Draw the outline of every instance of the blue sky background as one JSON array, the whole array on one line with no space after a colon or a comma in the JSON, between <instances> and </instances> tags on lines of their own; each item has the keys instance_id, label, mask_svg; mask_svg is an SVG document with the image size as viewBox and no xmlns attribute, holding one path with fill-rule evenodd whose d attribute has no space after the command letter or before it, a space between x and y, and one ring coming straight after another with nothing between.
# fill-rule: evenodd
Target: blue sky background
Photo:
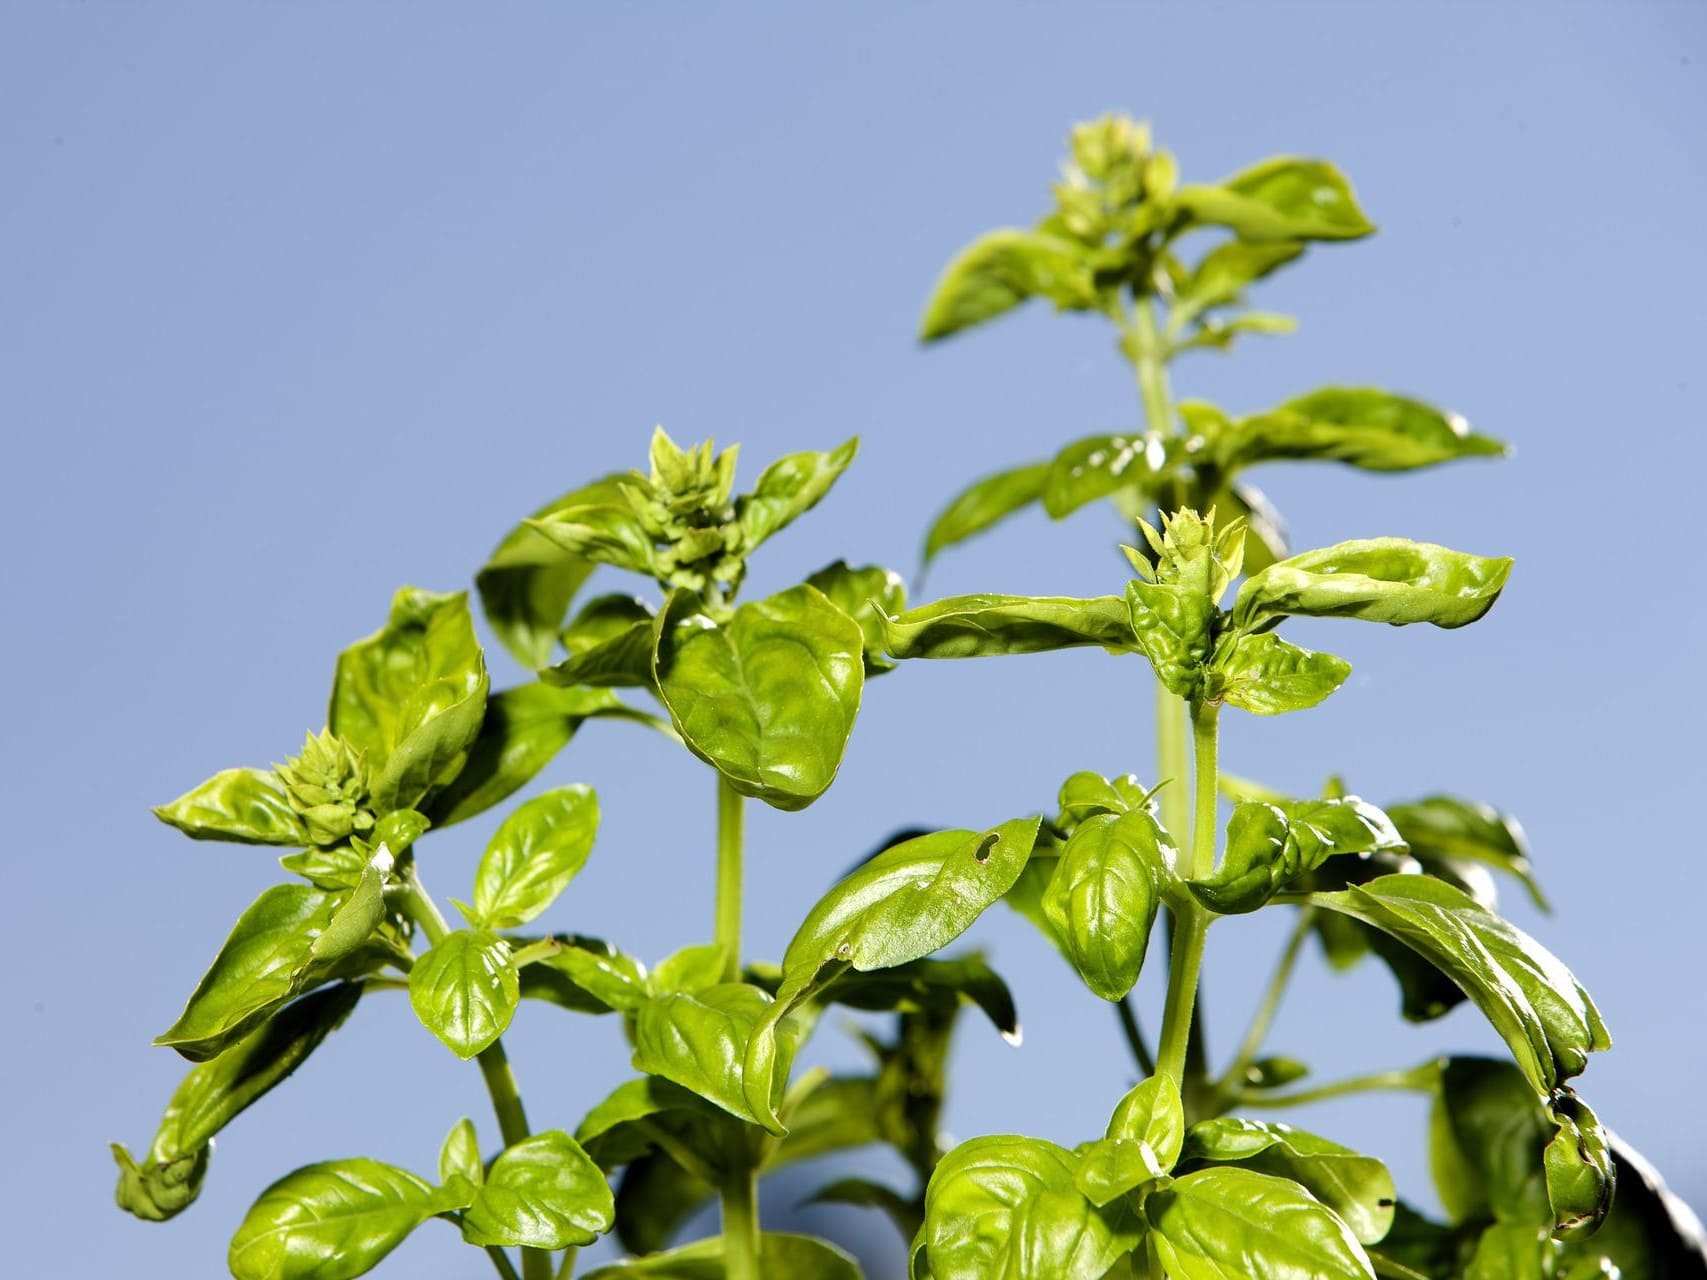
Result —
<instances>
[{"instance_id":1,"label":"blue sky background","mask_svg":"<svg viewBox=\"0 0 1707 1280\"><path fill-rule=\"evenodd\" d=\"M175 1014L233 917L279 873L266 851L185 842L146 812L222 766L280 760L319 724L335 651L378 625L398 584L459 588L516 517L587 476L640 462L650 426L742 443L748 479L775 453L863 436L862 455L828 502L756 561L753 591L787 584L839 554L911 568L928 517L965 478L1136 420L1130 377L1097 323L1029 312L931 352L912 341L921 301L946 258L977 231L1039 215L1070 123L1113 107L1148 116L1190 179L1211 179L1280 150L1330 156L1350 174L1381 235L1313 253L1260 296L1302 318L1299 335L1180 365L1177 389L1245 413L1326 382L1379 383L1448 403L1517 447L1514 459L1392 479L1304 466L1264 474L1300 545L1397 533L1519 559L1506 600L1471 630L1298 627L1355 663L1353 682L1319 712L1267 721L1228 717L1225 766L1300 790L1336 769L1378 802L1446 788L1519 813L1558 914L1509 905L1595 992L1619 1043L1583 1077L1583 1094L1699 1207L1707 1203L1696 1099L1707 1049L1700 858L1701 530L1707 5L1687 4L681 6L32 4L0 9L0 498L10 730L0 742L9 832L9 979L0 985L11 1268L18 1274L219 1275L227 1236L262 1186L297 1163L359 1153L429 1170L442 1134L464 1113L495 1139L478 1076L419 1030L401 999L376 995L291 1083L224 1134L201 1203L164 1228L111 1209L108 1140L144 1145L183 1064L147 1043ZM1152 773L1148 674L1134 662L1078 654L910 668L872 687L838 786L806 814L751 813L750 952L772 957L825 885L884 831L907 822L980 826L1044 804L1073 769ZM606 819L589 867L546 922L607 936L647 958L709 935L711 778L666 741L618 725L587 732L546 775L597 786ZM1096 1134L1130 1075L1111 1017L1015 919L997 910L974 933L1015 987L1027 1035L1017 1052L968 1019L949 1119L958 1137L1011 1129L1070 1143ZM1274 1038L1328 1077L1498 1045L1469 1008L1424 1028L1400 1025L1384 971L1331 979L1312 958ZM1097 593L1120 586L1114 517L1095 510L1060 526L1029 516L943 560L931 590ZM628 1070L617 1026L530 1006L508 1042L537 1126L568 1126ZM1420 1102L1351 1101L1292 1118L1388 1158L1409 1195L1426 1201ZM1218 928L1207 965L1211 1044L1229 1049L1273 958L1281 920ZM431 1223L381 1273L432 1278L482 1274L484 1262ZM426 844L424 874L442 898L461 893L492 822L473 822ZM806 1223L868 1246L874 1274L894 1274L900 1254L877 1219L813 1214ZM851 1064L847 1039L827 1025L813 1054ZM1160 963L1140 988L1155 1023ZM494 648L495 683L523 676Z\"/></svg>"}]
</instances>

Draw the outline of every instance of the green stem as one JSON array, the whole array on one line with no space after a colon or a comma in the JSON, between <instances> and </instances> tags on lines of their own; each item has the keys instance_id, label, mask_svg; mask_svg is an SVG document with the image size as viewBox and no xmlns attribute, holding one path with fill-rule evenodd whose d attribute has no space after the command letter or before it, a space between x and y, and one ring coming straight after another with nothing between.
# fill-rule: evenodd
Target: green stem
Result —
<instances>
[{"instance_id":1,"label":"green stem","mask_svg":"<svg viewBox=\"0 0 1707 1280\"><path fill-rule=\"evenodd\" d=\"M1315 908L1305 906L1299 911L1270 981L1237 1053L1215 1090L1216 1103L1220 1105L1231 1101L1244 1085L1246 1072L1265 1042L1288 986L1297 961L1315 918Z\"/></svg>"},{"instance_id":2,"label":"green stem","mask_svg":"<svg viewBox=\"0 0 1707 1280\"><path fill-rule=\"evenodd\" d=\"M1183 1084L1198 981L1209 920L1208 912L1193 902L1185 901L1178 907L1157 1068ZM1194 807L1190 851L1179 871L1187 878L1205 878L1213 873L1216 836L1218 707L1203 703L1191 704L1194 751Z\"/></svg>"},{"instance_id":3,"label":"green stem","mask_svg":"<svg viewBox=\"0 0 1707 1280\"><path fill-rule=\"evenodd\" d=\"M1148 432L1161 439L1174 431L1174 420L1167 369L1166 348L1158 329L1153 303L1148 296L1140 296L1135 301L1129 338L1130 352L1134 364L1140 396L1144 406Z\"/></svg>"},{"instance_id":4,"label":"green stem","mask_svg":"<svg viewBox=\"0 0 1707 1280\"><path fill-rule=\"evenodd\" d=\"M486 1246L485 1251L503 1280L521 1280L507 1254L500 1248L496 1246Z\"/></svg>"},{"instance_id":5,"label":"green stem","mask_svg":"<svg viewBox=\"0 0 1707 1280\"><path fill-rule=\"evenodd\" d=\"M1142 1075L1147 1077L1154 1074L1156 1069L1155 1062L1145 1039L1129 994L1116 1004L1116 1010L1127 1044Z\"/></svg>"},{"instance_id":6,"label":"green stem","mask_svg":"<svg viewBox=\"0 0 1707 1280\"><path fill-rule=\"evenodd\" d=\"M1297 1106L1370 1091L1409 1091L1431 1093L1438 1087L1440 1068L1438 1061L1430 1061L1413 1068L1372 1073L1286 1094L1249 1093L1240 1098L1240 1106L1277 1107Z\"/></svg>"},{"instance_id":7,"label":"green stem","mask_svg":"<svg viewBox=\"0 0 1707 1280\"><path fill-rule=\"evenodd\" d=\"M721 1200L724 1247L724 1280L760 1280L760 1234L757 1210L756 1173L748 1168L734 1171L724 1177L721 1186Z\"/></svg>"},{"instance_id":8,"label":"green stem","mask_svg":"<svg viewBox=\"0 0 1707 1280\"><path fill-rule=\"evenodd\" d=\"M715 942L724 949L726 981L739 981L741 969L740 953L741 943L743 828L743 798L719 773L717 805L717 857L715 923Z\"/></svg>"},{"instance_id":9,"label":"green stem","mask_svg":"<svg viewBox=\"0 0 1707 1280\"><path fill-rule=\"evenodd\" d=\"M556 1273L556 1280L569 1280L573 1273L579 1248L572 1246L565 1249L560 1265Z\"/></svg>"},{"instance_id":10,"label":"green stem","mask_svg":"<svg viewBox=\"0 0 1707 1280\"><path fill-rule=\"evenodd\" d=\"M479 1054L477 1059L498 1121L504 1145L508 1147L528 1137L529 1129L518 1087L501 1040L497 1039ZM422 930L431 945L436 945L451 932L450 926L420 879L415 862L411 857L404 865L401 877L404 886L401 904L405 912ZM551 1280L551 1256L549 1252L525 1248L522 1252L522 1280Z\"/></svg>"}]
</instances>

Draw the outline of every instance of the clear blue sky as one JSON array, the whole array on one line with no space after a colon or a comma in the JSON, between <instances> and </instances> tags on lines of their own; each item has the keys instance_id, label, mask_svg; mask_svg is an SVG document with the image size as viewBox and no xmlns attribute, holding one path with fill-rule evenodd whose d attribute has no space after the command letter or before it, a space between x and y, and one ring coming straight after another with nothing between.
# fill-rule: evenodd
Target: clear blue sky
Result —
<instances>
[{"instance_id":1,"label":"clear blue sky","mask_svg":"<svg viewBox=\"0 0 1707 1280\"><path fill-rule=\"evenodd\" d=\"M318 725L335 650L377 626L396 585L458 588L516 516L583 477L639 462L649 428L742 442L748 462L861 434L863 455L830 500L756 564L757 586L785 583L839 554L911 567L926 519L963 478L1135 420L1129 376L1097 325L1028 313L932 352L911 340L922 297L948 255L977 231L1039 214L1070 122L1114 107L1149 116L1190 177L1210 179L1279 150L1341 162L1382 231L1372 242L1315 253L1263 295L1303 319L1298 336L1181 367L1180 390L1247 412L1325 382L1381 383L1447 402L1517 447L1514 460L1388 480L1304 467L1267 476L1302 545L1390 532L1518 557L1507 599L1470 631L1299 630L1355 662L1353 683L1317 713L1228 726L1226 766L1298 789L1335 769L1377 801L1447 788L1495 801L1523 817L1558 915L1510 906L1596 993L1619 1043L1582 1080L1585 1095L1699 1206L1707 1203L1696 1099L1680 1122L1669 1097L1702 1081L1707 933L1700 925L1701 632L1702 308L1707 296L1707 5L1691 4L730 6L74 4L39 2L0 10L0 510L4 563L10 977L0 988L10 1155L3 1169L16 1274L212 1276L251 1197L296 1163L360 1153L428 1169L442 1133L465 1112L492 1134L477 1075L418 1030L401 1001L377 997L291 1084L223 1135L202 1202L169 1227L144 1226L110 1209L109 1139L144 1145L182 1064L147 1041L171 1019L236 912L278 874L267 852L184 842L146 811L222 766L279 760ZM750 948L773 956L826 882L887 828L908 822L981 825L1047 802L1072 769L1151 772L1147 675L1095 653L905 670L872 689L839 785L804 815L753 814ZM582 739L549 774L596 785L606 814L600 848L549 923L603 934L648 957L709 933L711 781L684 753L622 726ZM1095 1134L1129 1075L1110 1016L1015 919L995 911L976 934L1014 985L1028 1034L1017 1052L968 1022L950 1119L957 1136L1012 1129L1070 1142ZM1327 1076L1497 1045L1468 1009L1424 1028L1399 1026L1384 972L1332 979L1313 961L1275 1036ZM1119 582L1112 518L1094 512L1059 527L1028 518L944 561L932 589L1097 593ZM529 1007L510 1039L537 1124L568 1126L627 1069L616 1025ZM1263 922L1218 929L1207 968L1212 1041L1228 1048L1279 941ZM1365 1101L1295 1117L1388 1158L1413 1196L1423 1179L1420 1105ZM382 1274L449 1278L480 1268L432 1224ZM427 874L441 896L460 892L490 824L432 839ZM811 1218L896 1265L876 1220ZM831 1026L816 1052L853 1060Z\"/></svg>"}]
</instances>

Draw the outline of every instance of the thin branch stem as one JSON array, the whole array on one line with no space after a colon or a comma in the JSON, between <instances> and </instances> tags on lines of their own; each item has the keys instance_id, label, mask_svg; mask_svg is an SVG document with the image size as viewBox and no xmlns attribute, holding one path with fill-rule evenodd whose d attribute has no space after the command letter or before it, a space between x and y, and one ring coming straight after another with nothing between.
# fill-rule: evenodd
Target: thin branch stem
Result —
<instances>
[{"instance_id":1,"label":"thin branch stem","mask_svg":"<svg viewBox=\"0 0 1707 1280\"><path fill-rule=\"evenodd\" d=\"M1432 1060L1412 1068L1372 1073L1286 1094L1247 1093L1239 1099L1241 1107L1277 1108L1302 1105L1371 1091L1408 1091L1430 1093L1438 1087L1440 1068L1439 1062Z\"/></svg>"},{"instance_id":2,"label":"thin branch stem","mask_svg":"<svg viewBox=\"0 0 1707 1280\"><path fill-rule=\"evenodd\" d=\"M485 1251L503 1280L521 1280L512 1262L504 1250L496 1246L486 1246Z\"/></svg>"},{"instance_id":3,"label":"thin branch stem","mask_svg":"<svg viewBox=\"0 0 1707 1280\"><path fill-rule=\"evenodd\" d=\"M1126 1041L1141 1074L1146 1077L1156 1074L1156 1063L1142 1032L1130 994L1117 1003L1116 1010Z\"/></svg>"},{"instance_id":4,"label":"thin branch stem","mask_svg":"<svg viewBox=\"0 0 1707 1280\"><path fill-rule=\"evenodd\" d=\"M1218 1101L1228 1101L1243 1087L1245 1074L1265 1043L1315 918L1315 908L1307 906L1299 910L1269 983L1238 1051L1215 1091Z\"/></svg>"}]
</instances>

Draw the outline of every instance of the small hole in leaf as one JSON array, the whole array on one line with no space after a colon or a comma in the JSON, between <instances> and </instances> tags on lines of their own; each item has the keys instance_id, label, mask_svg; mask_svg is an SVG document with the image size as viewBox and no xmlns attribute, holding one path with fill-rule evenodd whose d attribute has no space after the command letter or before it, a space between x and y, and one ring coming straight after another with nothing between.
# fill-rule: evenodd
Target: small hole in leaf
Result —
<instances>
[{"instance_id":1,"label":"small hole in leaf","mask_svg":"<svg viewBox=\"0 0 1707 1280\"><path fill-rule=\"evenodd\" d=\"M981 864L987 862L994 847L999 841L999 833L990 833L984 837L975 851L974 856L975 860Z\"/></svg>"}]
</instances>

